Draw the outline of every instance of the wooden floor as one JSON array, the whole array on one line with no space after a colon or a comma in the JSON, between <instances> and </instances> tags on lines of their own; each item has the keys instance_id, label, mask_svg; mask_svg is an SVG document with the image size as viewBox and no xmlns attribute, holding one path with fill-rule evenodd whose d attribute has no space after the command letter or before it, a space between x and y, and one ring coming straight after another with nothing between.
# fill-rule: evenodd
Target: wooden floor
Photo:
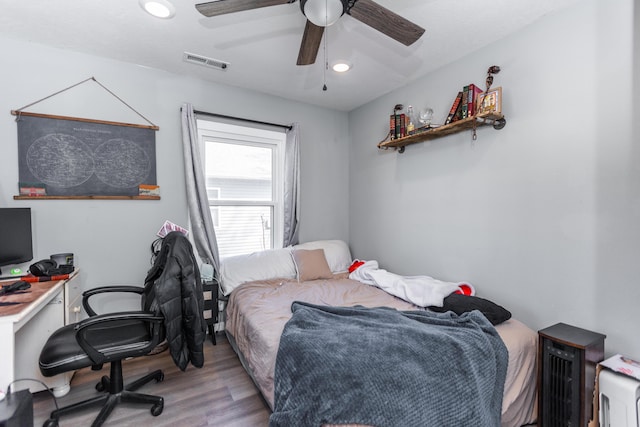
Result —
<instances>
[{"instance_id":1,"label":"wooden floor","mask_svg":"<svg viewBox=\"0 0 640 427\"><path fill-rule=\"evenodd\" d=\"M223 334L217 334L217 346L213 345L209 339L205 343L205 366L200 369L189 366L185 372L180 371L173 362L168 351L155 355L137 358L123 362L125 384L157 369L163 369L165 381L158 383L153 381L138 390L142 393L160 395L164 397L165 404L163 413L156 418L150 414L150 405L138 405L124 404L118 405L103 425L107 427L112 426L196 427L201 426L232 427L255 427L268 426L270 411ZM102 376L108 374L108 365L101 371L92 371L88 368L77 371L72 380L70 393L57 401L60 407L98 395L94 387ZM34 427L42 426L55 406L49 392L34 393ZM95 407L61 418L59 427L90 426L100 410Z\"/></svg>"},{"instance_id":2,"label":"wooden floor","mask_svg":"<svg viewBox=\"0 0 640 427\"><path fill-rule=\"evenodd\" d=\"M124 404L118 405L103 426L156 426L189 427L206 426L229 427L252 427L267 426L270 411L223 334L218 334L216 347L208 339L205 344L205 365L200 370L189 365L185 372L180 371L173 362L167 350L157 355L137 358L123 362L125 384L155 369L163 369L164 381L160 383L153 381L138 390L143 393L163 396L165 404L163 413L156 418L150 414L150 405L138 405ZM60 407L89 398L97 394L95 387L101 376L108 374L108 365L101 371L92 371L88 368L77 371L72 381L70 393L57 401ZM45 391L34 394L34 426L42 426L55 406L51 395ZM99 411L98 406L60 419L59 426L90 426Z\"/></svg>"}]
</instances>

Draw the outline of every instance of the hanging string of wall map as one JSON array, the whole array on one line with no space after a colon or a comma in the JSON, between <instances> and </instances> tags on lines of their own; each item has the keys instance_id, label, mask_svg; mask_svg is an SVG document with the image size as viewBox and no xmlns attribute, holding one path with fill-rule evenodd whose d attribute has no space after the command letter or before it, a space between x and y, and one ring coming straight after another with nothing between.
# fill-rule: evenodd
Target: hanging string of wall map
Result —
<instances>
[{"instance_id":1,"label":"hanging string of wall map","mask_svg":"<svg viewBox=\"0 0 640 427\"><path fill-rule=\"evenodd\" d=\"M22 196L131 196L157 195L155 137L154 127L27 113L19 113L17 120L18 129L19 185Z\"/></svg>"}]
</instances>

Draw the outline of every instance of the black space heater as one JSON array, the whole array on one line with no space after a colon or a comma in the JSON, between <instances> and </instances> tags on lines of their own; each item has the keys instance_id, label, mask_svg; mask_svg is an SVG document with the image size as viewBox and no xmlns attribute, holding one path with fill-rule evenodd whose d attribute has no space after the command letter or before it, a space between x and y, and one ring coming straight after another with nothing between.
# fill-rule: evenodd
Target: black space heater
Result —
<instances>
[{"instance_id":1,"label":"black space heater","mask_svg":"<svg viewBox=\"0 0 640 427\"><path fill-rule=\"evenodd\" d=\"M592 405L595 380L595 370L597 363L603 359L604 351L604 335L560 323L551 327L539 331L539 362L538 366L539 410L538 423L540 427L586 427L592 417L593 409Z\"/></svg>"}]
</instances>

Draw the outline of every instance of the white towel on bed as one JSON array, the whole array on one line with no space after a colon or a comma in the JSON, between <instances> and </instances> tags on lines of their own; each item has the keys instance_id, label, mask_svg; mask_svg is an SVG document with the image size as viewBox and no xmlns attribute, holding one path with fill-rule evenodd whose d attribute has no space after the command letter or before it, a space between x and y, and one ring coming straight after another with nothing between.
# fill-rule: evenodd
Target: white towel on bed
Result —
<instances>
[{"instance_id":1,"label":"white towel on bed","mask_svg":"<svg viewBox=\"0 0 640 427\"><path fill-rule=\"evenodd\" d=\"M446 282L427 276L402 276L380 269L377 260L367 261L355 270L349 274L349 278L370 285L378 287L390 294L421 307L435 306L442 307L444 298L459 289L459 283Z\"/></svg>"}]
</instances>

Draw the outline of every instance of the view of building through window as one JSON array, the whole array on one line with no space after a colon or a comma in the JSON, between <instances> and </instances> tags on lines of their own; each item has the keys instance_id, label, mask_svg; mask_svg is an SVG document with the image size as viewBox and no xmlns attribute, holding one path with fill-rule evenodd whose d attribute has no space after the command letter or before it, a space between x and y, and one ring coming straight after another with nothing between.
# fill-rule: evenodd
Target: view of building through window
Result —
<instances>
[{"instance_id":1,"label":"view of building through window","mask_svg":"<svg viewBox=\"0 0 640 427\"><path fill-rule=\"evenodd\" d=\"M207 192L220 255L222 258L282 246L282 182L284 133L211 122L198 121L199 130L202 143Z\"/></svg>"}]
</instances>

